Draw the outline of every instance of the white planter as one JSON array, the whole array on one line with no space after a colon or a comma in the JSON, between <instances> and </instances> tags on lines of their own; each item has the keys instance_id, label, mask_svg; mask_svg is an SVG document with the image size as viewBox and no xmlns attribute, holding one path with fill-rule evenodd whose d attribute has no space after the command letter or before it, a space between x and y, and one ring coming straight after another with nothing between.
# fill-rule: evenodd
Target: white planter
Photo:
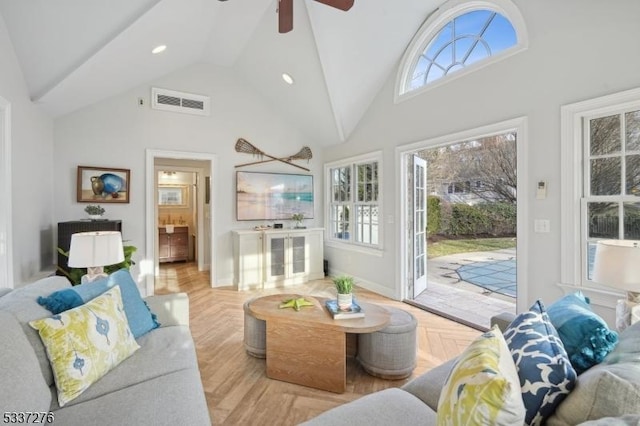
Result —
<instances>
[{"instance_id":1,"label":"white planter","mask_svg":"<svg viewBox=\"0 0 640 426\"><path fill-rule=\"evenodd\" d=\"M352 293L348 293L350 294L337 294L337 302L340 310L347 310L351 308L352 304L352 297L353 297Z\"/></svg>"},{"instance_id":2,"label":"white planter","mask_svg":"<svg viewBox=\"0 0 640 426\"><path fill-rule=\"evenodd\" d=\"M89 215L89 218L93 220L98 220L102 219L102 215Z\"/></svg>"}]
</instances>

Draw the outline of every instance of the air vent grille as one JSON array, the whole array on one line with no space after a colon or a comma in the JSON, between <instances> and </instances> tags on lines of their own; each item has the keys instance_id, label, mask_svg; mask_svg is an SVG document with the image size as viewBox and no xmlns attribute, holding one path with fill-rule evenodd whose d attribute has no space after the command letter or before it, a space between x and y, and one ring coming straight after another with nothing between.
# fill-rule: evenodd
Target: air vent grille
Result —
<instances>
[{"instance_id":1,"label":"air vent grille","mask_svg":"<svg viewBox=\"0 0 640 426\"><path fill-rule=\"evenodd\" d=\"M210 98L207 96L180 92L158 88L152 88L152 108L161 110L208 116L210 113Z\"/></svg>"},{"instance_id":2,"label":"air vent grille","mask_svg":"<svg viewBox=\"0 0 640 426\"><path fill-rule=\"evenodd\" d=\"M202 110L204 107L204 102L190 99L183 99L182 102L182 106L186 108L192 108Z\"/></svg>"},{"instance_id":3,"label":"air vent grille","mask_svg":"<svg viewBox=\"0 0 640 426\"><path fill-rule=\"evenodd\" d=\"M177 97L168 96L164 95L158 95L157 100L158 104L169 105L180 106L181 103L181 99Z\"/></svg>"}]
</instances>

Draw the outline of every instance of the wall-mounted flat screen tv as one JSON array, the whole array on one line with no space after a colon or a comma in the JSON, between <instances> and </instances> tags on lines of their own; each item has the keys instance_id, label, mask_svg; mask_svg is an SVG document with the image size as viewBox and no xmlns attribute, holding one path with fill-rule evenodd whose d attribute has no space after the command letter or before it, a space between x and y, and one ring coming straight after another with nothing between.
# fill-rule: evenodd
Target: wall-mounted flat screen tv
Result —
<instances>
[{"instance_id":1,"label":"wall-mounted flat screen tv","mask_svg":"<svg viewBox=\"0 0 640 426\"><path fill-rule=\"evenodd\" d=\"M236 204L237 220L241 221L258 220L274 220L291 219L293 214L302 213L305 218L313 218L314 209L313 175L273 173L251 172L237 171L236 176Z\"/></svg>"}]
</instances>

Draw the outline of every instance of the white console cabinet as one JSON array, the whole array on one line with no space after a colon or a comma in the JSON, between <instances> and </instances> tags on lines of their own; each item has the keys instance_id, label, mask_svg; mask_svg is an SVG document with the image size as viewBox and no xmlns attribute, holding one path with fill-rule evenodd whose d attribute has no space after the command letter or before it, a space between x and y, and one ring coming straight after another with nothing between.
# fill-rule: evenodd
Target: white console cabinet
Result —
<instances>
[{"instance_id":1,"label":"white console cabinet","mask_svg":"<svg viewBox=\"0 0 640 426\"><path fill-rule=\"evenodd\" d=\"M324 277L323 263L323 228L312 228L310 229L274 229L262 231L234 231L234 254L235 284L239 290L261 287L268 288L299 284L315 279L320 279Z\"/></svg>"}]
</instances>

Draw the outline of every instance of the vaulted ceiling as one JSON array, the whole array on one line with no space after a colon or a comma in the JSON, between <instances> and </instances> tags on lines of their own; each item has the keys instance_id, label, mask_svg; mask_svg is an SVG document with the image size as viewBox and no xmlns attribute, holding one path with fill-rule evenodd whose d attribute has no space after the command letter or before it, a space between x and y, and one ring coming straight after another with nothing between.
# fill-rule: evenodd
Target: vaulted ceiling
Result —
<instances>
[{"instance_id":1,"label":"vaulted ceiling","mask_svg":"<svg viewBox=\"0 0 640 426\"><path fill-rule=\"evenodd\" d=\"M294 6L294 30L280 35L277 30L277 0L64 0L0 0L0 12L6 24L32 98L55 118L196 63L208 63L231 68L276 108L319 143L329 145L344 141L351 133L386 80L395 74L398 62L416 31L443 0L357 0L350 11L344 12L311 0L296 0ZM168 45L165 52L153 56L150 49L161 44ZM285 72L293 76L295 83L289 87L280 76Z\"/></svg>"}]
</instances>

